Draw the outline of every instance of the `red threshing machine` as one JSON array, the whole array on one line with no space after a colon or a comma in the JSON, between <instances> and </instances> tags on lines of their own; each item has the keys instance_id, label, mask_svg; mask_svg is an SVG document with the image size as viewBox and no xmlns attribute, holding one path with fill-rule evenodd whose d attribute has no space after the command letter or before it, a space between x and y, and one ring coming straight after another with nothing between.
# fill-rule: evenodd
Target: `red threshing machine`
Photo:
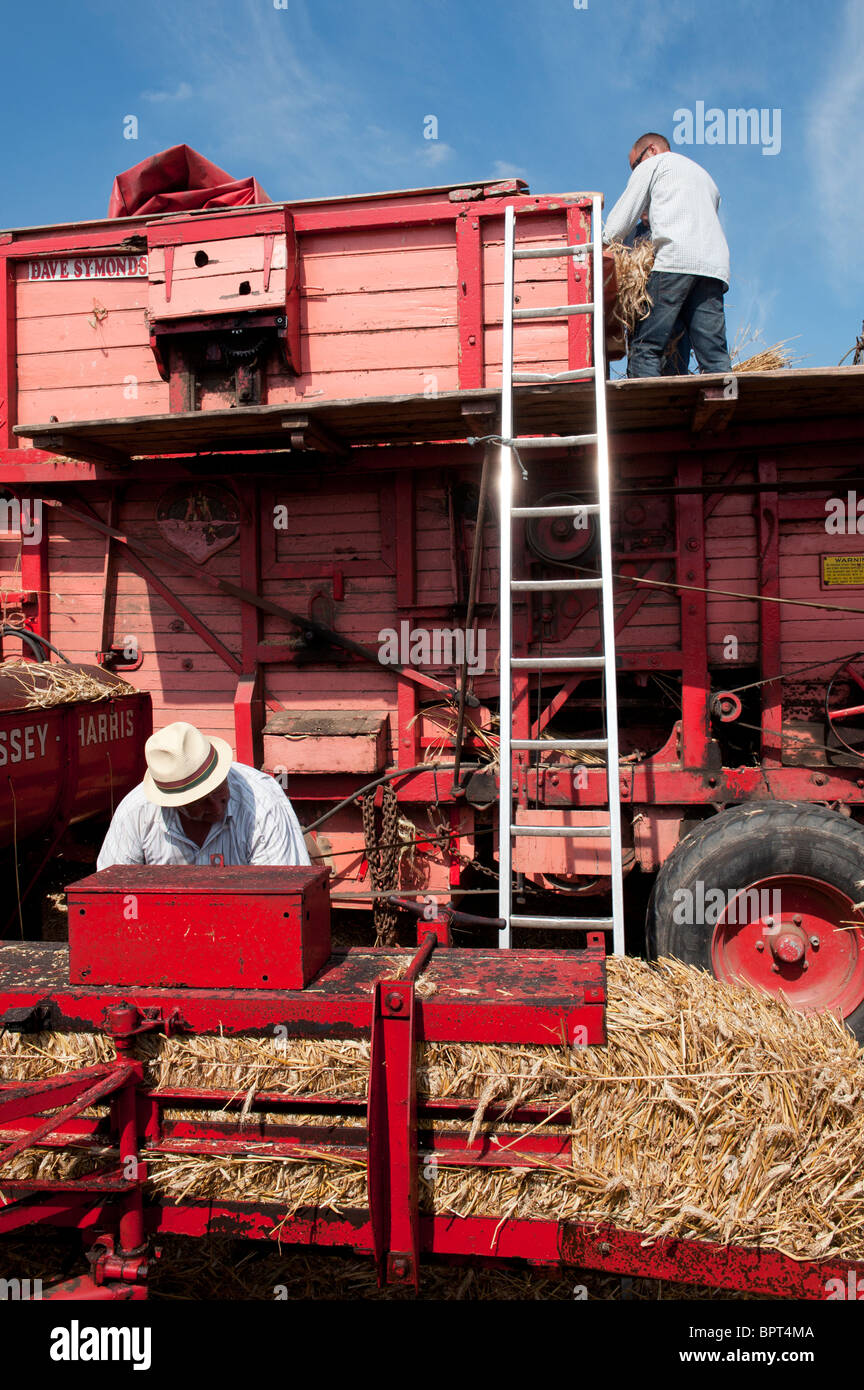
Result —
<instances>
[{"instance_id":1,"label":"red threshing machine","mask_svg":"<svg viewBox=\"0 0 864 1390\"><path fill-rule=\"evenodd\" d=\"M373 1033L368 1129L352 1128L350 1147L370 1153L370 1210L353 1218L310 1216L285 1224L282 1238L374 1250L387 1277L415 1278L417 1253L497 1254L818 1295L827 1272L763 1253L664 1241L644 1249L636 1235L540 1223L449 1222L417 1213L413 1157L418 1143L410 1037L544 1041L582 1023L601 1041L604 935L583 926L586 911L606 917L614 878L623 875L629 949L662 951L786 994L802 1008L833 1008L864 1033L864 828L864 500L858 502L864 367L609 382L605 394L612 468L610 518L618 703L620 854L600 836L611 795L601 744L606 695L595 657L604 642L596 586L603 539L595 508L584 528L568 522L594 487L595 394L586 379L601 354L588 326L597 275L587 254L592 195L533 196L520 180L281 204L176 151L124 177L108 219L0 234L0 479L10 502L44 508L40 534L0 536L5 618L82 662L134 673L159 725L183 717L232 740L238 758L278 777L308 828L314 864L331 869L332 907L388 910L388 894L424 895L446 983L432 999L416 999L402 954L349 950L303 988L237 978L200 943L205 972L196 982L162 978L169 965L136 952L134 978L69 982L64 947L21 943L0 946L0 1006L9 1027L109 1028L118 1062L50 1085L63 1124L78 1127L93 1096L109 1097L123 1160L160 1142L226 1146L211 1124L165 1126L128 1053L137 1029ZM55 1220L101 1235L93 1278L99 1290L141 1296L136 1252L146 1230L267 1232L264 1213L143 1205L140 1177L115 1174L23 1195L0 1221ZM513 670L511 777L499 778L499 524L484 461L500 447L503 364L507 363L505 215L515 214L515 368L548 379L514 388L519 436L545 436L515 499L536 513L513 521L512 639L534 668ZM531 915L555 918L573 952L448 950L451 930L483 946L496 943L500 924L489 901L501 857L492 810L509 779L514 803L513 891ZM27 1121L20 1145L42 1132L43 1083L28 1083L0 1106L0 1122ZM213 915L231 921L256 884L235 870ZM188 875L181 874L160 923L168 938ZM315 1142L346 1144L336 1124L314 1127ZM442 1162L465 1149L432 1131ZM520 948L538 942L528 925L514 933ZM174 196L184 166L198 185ZM555 1155L535 1134L525 1154ZM607 324L607 357L623 350Z\"/></svg>"}]
</instances>

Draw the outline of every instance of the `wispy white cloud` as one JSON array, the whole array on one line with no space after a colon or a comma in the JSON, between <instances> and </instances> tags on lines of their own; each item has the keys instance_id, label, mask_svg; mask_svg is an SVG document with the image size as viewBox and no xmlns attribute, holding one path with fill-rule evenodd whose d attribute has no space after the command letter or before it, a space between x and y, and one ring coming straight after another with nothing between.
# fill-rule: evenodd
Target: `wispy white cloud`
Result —
<instances>
[{"instance_id":1,"label":"wispy white cloud","mask_svg":"<svg viewBox=\"0 0 864 1390\"><path fill-rule=\"evenodd\" d=\"M435 167L448 161L455 153L454 149L446 142L438 140L432 141L424 141L419 152L419 158L428 166Z\"/></svg>"},{"instance_id":2,"label":"wispy white cloud","mask_svg":"<svg viewBox=\"0 0 864 1390\"><path fill-rule=\"evenodd\" d=\"M615 28L625 50L629 50L632 59L624 68L632 73L636 63L642 68L654 61L670 42L680 38L682 30L702 22L691 0L625 0L624 5L616 7Z\"/></svg>"},{"instance_id":3,"label":"wispy white cloud","mask_svg":"<svg viewBox=\"0 0 864 1390\"><path fill-rule=\"evenodd\" d=\"M730 295L726 302L727 325L730 348L737 347L744 358L769 345L765 335L779 293L777 288L766 290L758 276L745 275L737 277L734 296Z\"/></svg>"},{"instance_id":4,"label":"wispy white cloud","mask_svg":"<svg viewBox=\"0 0 864 1390\"><path fill-rule=\"evenodd\" d=\"M807 151L817 201L812 202L813 224L822 241L830 275L839 285L848 275L860 284L860 237L864 216L864 180L861 173L860 131L864 128L864 7L859 0L846 0L840 32L832 48L822 80L810 104L806 125Z\"/></svg>"},{"instance_id":5,"label":"wispy white cloud","mask_svg":"<svg viewBox=\"0 0 864 1390\"><path fill-rule=\"evenodd\" d=\"M189 99L193 93L192 85L182 80L173 91L165 90L146 90L141 93L142 99L155 103L184 101Z\"/></svg>"},{"instance_id":6,"label":"wispy white cloud","mask_svg":"<svg viewBox=\"0 0 864 1390\"><path fill-rule=\"evenodd\" d=\"M194 103L196 128L206 127L210 138L202 151L239 177L254 171L275 198L357 192L367 189L422 184L425 170L443 166L457 157L457 150L444 140L424 140L424 104L410 117L390 116L386 99L364 65L345 44L338 45L303 0L293 0L289 9L277 10L259 0L232 0L228 7L215 0L208 9L206 26L187 7L176 10L171 29L172 60L188 78Z\"/></svg>"},{"instance_id":7,"label":"wispy white cloud","mask_svg":"<svg viewBox=\"0 0 864 1390\"><path fill-rule=\"evenodd\" d=\"M503 179L510 178L516 178L527 179L528 175L526 169L513 163L502 160L495 160L493 166L493 171L496 177Z\"/></svg>"}]
</instances>

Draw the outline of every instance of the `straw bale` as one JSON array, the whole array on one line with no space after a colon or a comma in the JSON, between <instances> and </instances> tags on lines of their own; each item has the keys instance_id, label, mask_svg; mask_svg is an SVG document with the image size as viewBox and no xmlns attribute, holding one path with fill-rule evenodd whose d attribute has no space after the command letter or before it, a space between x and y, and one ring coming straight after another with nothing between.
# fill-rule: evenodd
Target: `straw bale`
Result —
<instances>
[{"instance_id":1,"label":"straw bale","mask_svg":"<svg viewBox=\"0 0 864 1390\"><path fill-rule=\"evenodd\" d=\"M176 1200L212 1200L278 1204L282 1220L305 1208L324 1208L338 1212L348 1208L365 1208L368 1204L365 1161L332 1158L310 1149L297 1158L234 1156L230 1157L169 1153L147 1156L148 1188Z\"/></svg>"},{"instance_id":2,"label":"straw bale","mask_svg":"<svg viewBox=\"0 0 864 1390\"><path fill-rule=\"evenodd\" d=\"M458 1215L607 1221L654 1236L686 1236L724 1242L760 1243L799 1258L864 1257L864 1056L841 1023L831 1015L801 1016L782 998L726 985L679 962L614 958L608 962L607 1046L602 1048L436 1043L420 1047L418 1088L421 1098L461 1098L474 1104L464 1132L490 1134L503 1148L520 1129L511 1118L518 1104L541 1100L553 1105L546 1129L570 1134L570 1164L565 1169L543 1162L516 1169L437 1167L420 1188L425 1208ZM369 1043L347 1040L176 1037L145 1040L150 1076L156 1087L226 1088L243 1103L229 1113L240 1134L258 1119L277 1125L288 1117L250 1113L257 1090L364 1097L368 1081ZM311 1204L337 1210L366 1204L364 1165L305 1148L290 1160L263 1156L251 1133L249 1156L227 1159L191 1153L161 1153L147 1159L154 1189L176 1198L277 1203L286 1213ZM11 1062L44 1068L51 1041L0 1039L4 1079L12 1079ZM79 1057L97 1041L71 1044L68 1035L57 1035L58 1055ZM226 1110L209 1112L225 1122Z\"/></svg>"},{"instance_id":3,"label":"straw bale","mask_svg":"<svg viewBox=\"0 0 864 1390\"><path fill-rule=\"evenodd\" d=\"M44 1032L29 1034L0 1031L0 1082L7 1082L42 1079L54 1075L59 1071L71 1071L114 1060L114 1046L109 1039L100 1034L79 1032Z\"/></svg>"},{"instance_id":4,"label":"straw bale","mask_svg":"<svg viewBox=\"0 0 864 1390\"><path fill-rule=\"evenodd\" d=\"M55 1180L79 1178L104 1168L108 1159L117 1159L118 1150L102 1145L69 1146L63 1148L37 1147L27 1149L0 1167L0 1206L4 1205L3 1188L4 1182L15 1180L22 1181L30 1179ZM0 1150L19 1137L19 1132L2 1130L0 1134Z\"/></svg>"},{"instance_id":5,"label":"straw bale","mask_svg":"<svg viewBox=\"0 0 864 1390\"><path fill-rule=\"evenodd\" d=\"M239 1095L263 1090L299 1096L321 1093L336 1097L365 1096L368 1078L370 1046L368 1040L199 1035L146 1038L140 1048L149 1061L148 1078L157 1090L174 1087L223 1089Z\"/></svg>"}]
</instances>

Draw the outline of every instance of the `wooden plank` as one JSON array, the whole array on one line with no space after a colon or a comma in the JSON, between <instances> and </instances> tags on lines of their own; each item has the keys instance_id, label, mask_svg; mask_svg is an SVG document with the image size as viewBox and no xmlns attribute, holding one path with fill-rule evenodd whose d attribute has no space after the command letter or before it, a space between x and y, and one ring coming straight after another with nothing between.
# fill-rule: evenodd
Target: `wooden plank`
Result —
<instances>
[{"instance_id":1,"label":"wooden plank","mask_svg":"<svg viewBox=\"0 0 864 1390\"><path fill-rule=\"evenodd\" d=\"M149 291L147 277L112 280L50 281L29 281L21 277L19 262L17 279L18 299L17 314L19 321L41 320L64 316L80 317L85 321L94 314L94 309L108 309L108 319L117 313L136 311L140 316L143 327L143 316L148 306Z\"/></svg>"},{"instance_id":2,"label":"wooden plank","mask_svg":"<svg viewBox=\"0 0 864 1390\"><path fill-rule=\"evenodd\" d=\"M95 349L101 352L123 348L134 348L146 344L148 338L141 309L113 310L93 327L93 313L56 313L35 317L18 317L18 352L19 360L26 356L42 354L50 344L50 350L55 353L90 352Z\"/></svg>"},{"instance_id":3,"label":"wooden plank","mask_svg":"<svg viewBox=\"0 0 864 1390\"><path fill-rule=\"evenodd\" d=\"M432 328L455 328L457 321L457 296L453 284L438 287L398 292L371 290L356 294L309 296L302 306L302 335L306 338L327 334L383 332ZM375 342L375 368L385 365L378 357L378 342ZM335 369L337 364L328 360L328 369Z\"/></svg>"},{"instance_id":4,"label":"wooden plank","mask_svg":"<svg viewBox=\"0 0 864 1390\"><path fill-rule=\"evenodd\" d=\"M386 714L352 710L329 710L280 711L268 717L263 733L270 735L294 735L324 737L378 737L386 718Z\"/></svg>"},{"instance_id":5,"label":"wooden plank","mask_svg":"<svg viewBox=\"0 0 864 1390\"><path fill-rule=\"evenodd\" d=\"M470 392L440 390L436 395L410 394L331 401L305 400L301 414L320 413L325 424L350 442L391 442L466 437L461 407L471 401L497 400L498 393L489 387ZM741 381L736 419L728 445L736 444L740 425L785 419L794 435L796 418L805 418L818 436L818 419L841 415L851 418L864 409L864 366L839 369L799 369L749 375ZM180 416L139 414L133 427L136 453L178 453L184 450L275 447L290 406L269 405ZM608 393L612 431L634 431L646 449L651 445L642 432L648 429L662 430L664 439L676 428L688 430L693 404L705 378L641 379L609 384ZM589 427L594 404L590 383L517 388L517 407L522 428L542 432L560 425L563 411L575 432ZM81 437L129 448L129 421L121 410L113 419L79 421L70 427ZM16 432L39 443L42 437L55 433L57 428L43 422L18 425Z\"/></svg>"},{"instance_id":6,"label":"wooden plank","mask_svg":"<svg viewBox=\"0 0 864 1390\"><path fill-rule=\"evenodd\" d=\"M96 387L54 388L49 391L40 388L19 392L19 409L22 415L49 421L52 415L66 427L87 419L102 424L97 415L100 409L104 411L103 420L115 420L114 441L109 437L105 442L121 449L132 440L130 420L142 418L142 412L153 412L143 417L148 419L166 411L168 404L168 384L159 380L145 382L135 388L135 394L129 396L115 385ZM16 436L9 442L21 444L21 438ZM52 432L56 433L58 423L53 423ZM135 435L140 434L140 427L135 426ZM42 434L49 433L47 424Z\"/></svg>"}]
</instances>

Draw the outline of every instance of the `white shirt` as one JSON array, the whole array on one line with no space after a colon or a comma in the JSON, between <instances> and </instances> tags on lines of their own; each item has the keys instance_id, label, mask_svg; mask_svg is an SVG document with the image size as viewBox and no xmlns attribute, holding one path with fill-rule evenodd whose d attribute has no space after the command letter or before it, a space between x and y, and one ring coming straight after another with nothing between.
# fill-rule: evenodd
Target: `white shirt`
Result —
<instances>
[{"instance_id":1,"label":"white shirt","mask_svg":"<svg viewBox=\"0 0 864 1390\"><path fill-rule=\"evenodd\" d=\"M717 278L729 289L729 250L717 213L720 201L719 192L709 174L699 165L685 156L669 151L645 159L634 169L622 196L608 214L603 234L606 241L621 240L630 233L647 206L652 240L656 249L653 269L658 271Z\"/></svg>"},{"instance_id":2,"label":"white shirt","mask_svg":"<svg viewBox=\"0 0 864 1390\"><path fill-rule=\"evenodd\" d=\"M147 799L141 784L125 797L116 810L96 863L99 870L118 864L211 865L213 856L221 856L222 865L310 865L310 859L296 814L278 783L269 775L245 765L232 762L227 778L229 797L224 819L212 825L203 844L199 847L184 832L176 809L156 806Z\"/></svg>"}]
</instances>

